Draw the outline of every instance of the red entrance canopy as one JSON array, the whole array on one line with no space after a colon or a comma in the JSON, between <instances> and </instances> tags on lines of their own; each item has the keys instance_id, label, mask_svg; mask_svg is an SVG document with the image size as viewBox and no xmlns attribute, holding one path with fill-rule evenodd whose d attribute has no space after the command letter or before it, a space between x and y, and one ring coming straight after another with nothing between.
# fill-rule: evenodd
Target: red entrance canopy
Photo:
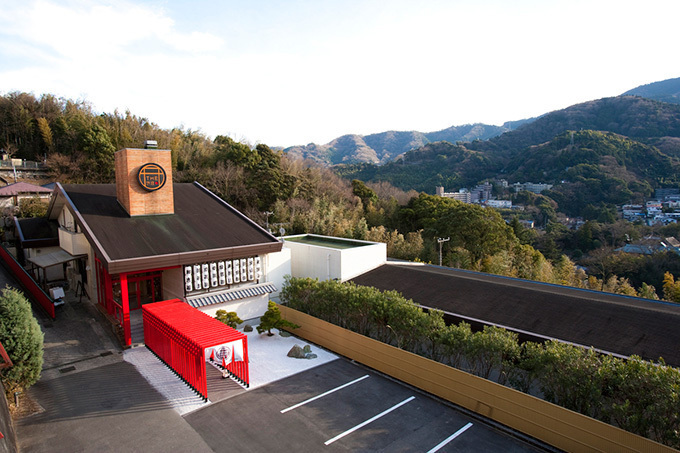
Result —
<instances>
[{"instance_id":1,"label":"red entrance canopy","mask_svg":"<svg viewBox=\"0 0 680 453\"><path fill-rule=\"evenodd\" d=\"M249 381L247 345L247 336L221 322L177 299L142 305L143 312L145 343L147 347L176 372L191 386L207 399L206 360L206 349L218 346L238 345L239 353L229 355L230 363L226 363L226 369L238 380L248 387Z\"/></svg>"}]
</instances>

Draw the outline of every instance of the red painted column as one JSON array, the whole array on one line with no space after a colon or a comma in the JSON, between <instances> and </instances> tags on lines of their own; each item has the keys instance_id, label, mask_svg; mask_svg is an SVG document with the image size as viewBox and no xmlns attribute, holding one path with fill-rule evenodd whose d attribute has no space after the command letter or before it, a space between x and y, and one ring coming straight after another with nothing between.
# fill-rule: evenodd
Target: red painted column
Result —
<instances>
[{"instance_id":1,"label":"red painted column","mask_svg":"<svg viewBox=\"0 0 680 453\"><path fill-rule=\"evenodd\" d=\"M126 346L131 346L131 337L130 314L129 304L128 289L128 285L127 274L121 272L120 276L121 294L123 313L123 320L124 340Z\"/></svg>"},{"instance_id":2,"label":"red painted column","mask_svg":"<svg viewBox=\"0 0 680 453\"><path fill-rule=\"evenodd\" d=\"M115 316L116 315L113 298L113 283L110 275L106 269L102 267L102 272L104 276L104 305L108 313Z\"/></svg>"}]
</instances>

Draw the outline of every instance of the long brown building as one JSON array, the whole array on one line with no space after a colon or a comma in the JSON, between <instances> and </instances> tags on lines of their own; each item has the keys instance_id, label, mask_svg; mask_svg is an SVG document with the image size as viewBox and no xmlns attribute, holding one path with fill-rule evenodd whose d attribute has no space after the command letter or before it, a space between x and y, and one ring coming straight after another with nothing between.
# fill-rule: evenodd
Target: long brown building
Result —
<instances>
[{"instance_id":1,"label":"long brown building","mask_svg":"<svg viewBox=\"0 0 680 453\"><path fill-rule=\"evenodd\" d=\"M663 302L497 276L455 269L410 263L390 262L353 279L357 284L375 287L382 290L396 290L419 305L438 309L450 314L453 319L470 321L476 325L484 324L501 326L518 332L526 338L543 339L552 338L623 356L637 355L648 360L664 359L666 363L676 367L680 366L680 305Z\"/></svg>"}]
</instances>

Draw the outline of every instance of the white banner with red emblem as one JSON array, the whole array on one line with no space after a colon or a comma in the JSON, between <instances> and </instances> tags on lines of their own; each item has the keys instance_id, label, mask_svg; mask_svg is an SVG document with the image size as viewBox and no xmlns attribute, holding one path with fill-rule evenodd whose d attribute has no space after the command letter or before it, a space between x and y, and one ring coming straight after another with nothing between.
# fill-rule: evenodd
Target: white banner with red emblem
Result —
<instances>
[{"instance_id":1,"label":"white banner with red emblem","mask_svg":"<svg viewBox=\"0 0 680 453\"><path fill-rule=\"evenodd\" d=\"M233 361L243 361L244 352L243 351L243 340L239 340L210 347L205 349L205 360L215 362L225 367Z\"/></svg>"}]
</instances>

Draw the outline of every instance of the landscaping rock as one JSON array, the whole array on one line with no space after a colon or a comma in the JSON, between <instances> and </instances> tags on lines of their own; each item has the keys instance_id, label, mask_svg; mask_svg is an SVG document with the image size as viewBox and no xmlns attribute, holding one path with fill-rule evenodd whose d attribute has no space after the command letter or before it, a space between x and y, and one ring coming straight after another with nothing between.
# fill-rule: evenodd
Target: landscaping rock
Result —
<instances>
[{"instance_id":1,"label":"landscaping rock","mask_svg":"<svg viewBox=\"0 0 680 453\"><path fill-rule=\"evenodd\" d=\"M296 344L291 349L286 356L290 357L304 359L313 359L318 357L317 355L312 353L310 345L306 345L302 348Z\"/></svg>"},{"instance_id":2,"label":"landscaping rock","mask_svg":"<svg viewBox=\"0 0 680 453\"><path fill-rule=\"evenodd\" d=\"M251 325L247 324L246 324L243 329L244 332L251 332L253 331L253 327Z\"/></svg>"},{"instance_id":3,"label":"landscaping rock","mask_svg":"<svg viewBox=\"0 0 680 453\"><path fill-rule=\"evenodd\" d=\"M305 358L305 354L302 349L299 345L295 344L288 353L287 355L288 357L299 358Z\"/></svg>"}]
</instances>

